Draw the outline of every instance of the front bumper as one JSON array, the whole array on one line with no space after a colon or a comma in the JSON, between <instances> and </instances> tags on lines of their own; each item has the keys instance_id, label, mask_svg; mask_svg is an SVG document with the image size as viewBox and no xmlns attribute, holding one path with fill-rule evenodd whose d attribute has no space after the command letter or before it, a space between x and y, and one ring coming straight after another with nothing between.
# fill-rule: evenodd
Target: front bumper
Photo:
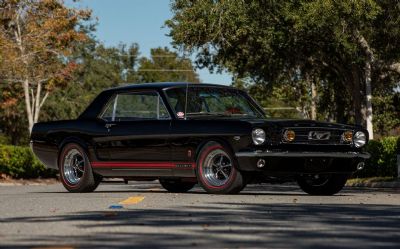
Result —
<instances>
[{"instance_id":1,"label":"front bumper","mask_svg":"<svg viewBox=\"0 0 400 249\"><path fill-rule=\"evenodd\" d=\"M304 152L278 151L265 151L239 152L235 154L239 163L238 168L245 171L264 171L274 173L292 174L317 173L351 173L358 170L357 166L370 157L370 153L352 152ZM257 167L257 162L261 159L265 161L265 166L261 168Z\"/></svg>"}]
</instances>

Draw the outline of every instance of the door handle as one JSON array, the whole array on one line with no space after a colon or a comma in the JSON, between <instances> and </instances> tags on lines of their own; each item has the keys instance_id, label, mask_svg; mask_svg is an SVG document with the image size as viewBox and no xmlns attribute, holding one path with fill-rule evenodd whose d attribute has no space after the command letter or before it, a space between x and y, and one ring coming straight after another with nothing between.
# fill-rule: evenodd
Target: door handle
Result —
<instances>
[{"instance_id":1,"label":"door handle","mask_svg":"<svg viewBox=\"0 0 400 249\"><path fill-rule=\"evenodd\" d=\"M105 128L109 130L111 127L117 125L113 123L107 123L106 125L105 123Z\"/></svg>"}]
</instances>

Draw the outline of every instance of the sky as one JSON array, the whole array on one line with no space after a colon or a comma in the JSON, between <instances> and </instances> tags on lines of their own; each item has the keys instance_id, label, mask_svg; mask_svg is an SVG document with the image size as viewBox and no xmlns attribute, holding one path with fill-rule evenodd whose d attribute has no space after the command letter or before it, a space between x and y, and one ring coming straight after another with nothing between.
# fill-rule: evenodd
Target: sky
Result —
<instances>
[{"instance_id":1,"label":"sky","mask_svg":"<svg viewBox=\"0 0 400 249\"><path fill-rule=\"evenodd\" d=\"M138 43L141 55L148 57L150 54L150 49L157 47L168 47L172 49L171 43L172 39L166 35L169 28L163 27L166 20L172 17L172 13L170 10L170 0L82 0L76 3L71 0L66 0L67 5L79 8L88 8L93 10L93 16L98 18L98 23L97 30L95 34L98 40L108 46L115 46L121 43ZM231 83L231 75L227 73L219 74L212 74L206 69L201 70L197 69L201 82L221 84L227 85Z\"/></svg>"}]
</instances>

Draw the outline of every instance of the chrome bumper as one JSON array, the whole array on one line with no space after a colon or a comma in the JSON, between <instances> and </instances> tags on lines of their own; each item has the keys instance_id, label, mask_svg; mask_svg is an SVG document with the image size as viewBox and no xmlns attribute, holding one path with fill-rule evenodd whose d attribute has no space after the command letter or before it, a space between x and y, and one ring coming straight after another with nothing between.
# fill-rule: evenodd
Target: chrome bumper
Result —
<instances>
[{"instance_id":1,"label":"chrome bumper","mask_svg":"<svg viewBox=\"0 0 400 249\"><path fill-rule=\"evenodd\" d=\"M287 151L283 152L263 151L256 151L254 152L239 152L235 153L236 157L260 157L258 158L265 157L279 157L302 158L358 158L367 159L371 158L369 153L349 152L291 152Z\"/></svg>"}]
</instances>

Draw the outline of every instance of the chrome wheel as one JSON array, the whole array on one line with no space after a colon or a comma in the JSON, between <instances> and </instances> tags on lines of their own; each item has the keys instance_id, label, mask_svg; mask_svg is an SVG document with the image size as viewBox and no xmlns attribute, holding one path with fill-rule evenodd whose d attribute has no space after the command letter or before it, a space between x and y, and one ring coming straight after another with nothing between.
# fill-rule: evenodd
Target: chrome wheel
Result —
<instances>
[{"instance_id":1,"label":"chrome wheel","mask_svg":"<svg viewBox=\"0 0 400 249\"><path fill-rule=\"evenodd\" d=\"M85 161L83 156L79 150L75 149L71 149L66 155L64 158L63 169L64 167L63 173L64 177L70 184L74 185L78 184L82 177L83 177L85 170Z\"/></svg>"},{"instance_id":2,"label":"chrome wheel","mask_svg":"<svg viewBox=\"0 0 400 249\"><path fill-rule=\"evenodd\" d=\"M223 186L229 180L232 175L233 169L232 161L226 152L220 149L216 149L208 154L204 161L203 167L204 173L204 177L210 185L218 187L219 186Z\"/></svg>"}]
</instances>

